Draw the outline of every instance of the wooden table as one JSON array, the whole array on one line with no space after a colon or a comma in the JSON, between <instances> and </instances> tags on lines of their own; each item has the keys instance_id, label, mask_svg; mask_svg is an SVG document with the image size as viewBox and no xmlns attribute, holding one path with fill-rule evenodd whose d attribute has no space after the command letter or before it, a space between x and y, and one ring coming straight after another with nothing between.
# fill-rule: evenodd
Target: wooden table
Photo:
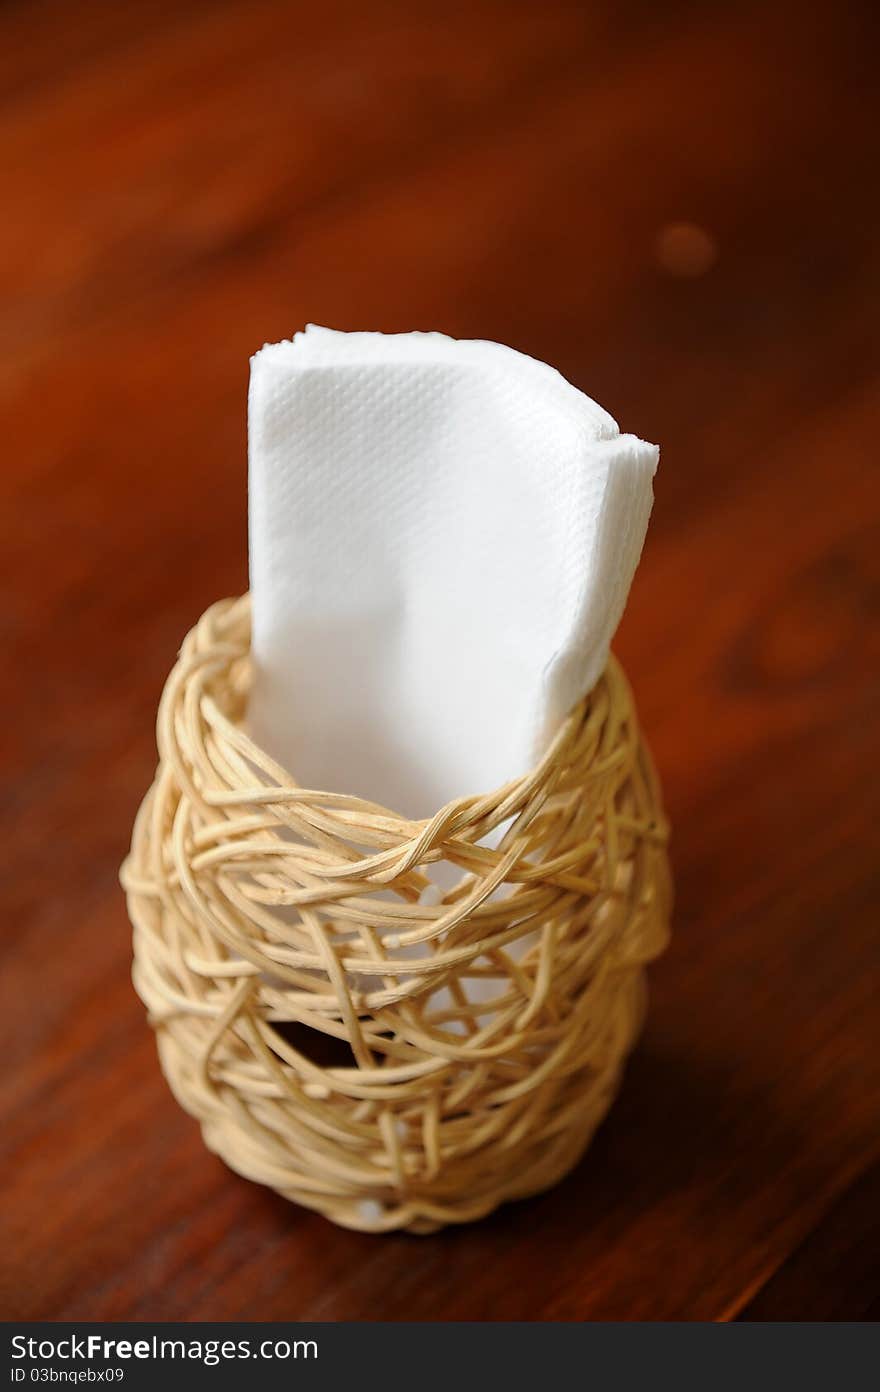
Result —
<instances>
[{"instance_id":1,"label":"wooden table","mask_svg":"<svg viewBox=\"0 0 880 1392\"><path fill-rule=\"evenodd\" d=\"M516 3L209 3L34 0L5 6L0 17L3 468L3 828L2 1315L33 1318L552 1319L840 1319L879 1316L880 1028L878 1021L878 501L880 271L872 4ZM226 1172L169 1096L129 974L130 933L116 876L155 757L153 723L158 694L183 632L208 602L246 587L245 395L249 352L311 320L346 328L429 328L499 339L547 360L664 450L649 540L616 647L631 674L672 815L677 894L673 947L653 972L651 1019L618 1103L581 1166L558 1190L461 1231L380 1239L341 1231Z\"/></svg>"}]
</instances>

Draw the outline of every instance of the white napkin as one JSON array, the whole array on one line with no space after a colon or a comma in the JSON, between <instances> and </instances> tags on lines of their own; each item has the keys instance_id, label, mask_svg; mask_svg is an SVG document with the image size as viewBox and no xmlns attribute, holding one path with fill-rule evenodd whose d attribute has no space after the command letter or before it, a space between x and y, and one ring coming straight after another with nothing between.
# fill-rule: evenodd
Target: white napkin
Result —
<instances>
[{"instance_id":1,"label":"white napkin","mask_svg":"<svg viewBox=\"0 0 880 1392\"><path fill-rule=\"evenodd\" d=\"M427 817L456 796L486 792L528 771L567 711L600 676L636 568L650 513L658 449L620 431L611 417L552 368L499 344L426 334L341 333L310 326L291 341L266 346L252 358L249 405L250 559L255 676L249 713L251 734L305 786L356 794L411 817Z\"/></svg>"}]
</instances>

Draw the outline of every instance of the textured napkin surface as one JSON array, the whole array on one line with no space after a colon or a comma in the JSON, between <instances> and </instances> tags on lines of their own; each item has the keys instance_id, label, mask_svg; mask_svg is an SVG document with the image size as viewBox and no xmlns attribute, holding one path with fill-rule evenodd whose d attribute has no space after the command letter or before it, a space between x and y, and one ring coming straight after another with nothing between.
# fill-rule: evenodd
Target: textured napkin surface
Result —
<instances>
[{"instance_id":1,"label":"textured napkin surface","mask_svg":"<svg viewBox=\"0 0 880 1392\"><path fill-rule=\"evenodd\" d=\"M565 713L599 677L626 601L650 514L657 447L620 433L613 418L551 368L501 345L428 334L344 334L311 326L291 341L267 346L253 357L249 403L250 570L255 676L249 714L250 732L302 785L362 796L406 815L425 818L454 797L491 790L528 770Z\"/></svg>"}]
</instances>

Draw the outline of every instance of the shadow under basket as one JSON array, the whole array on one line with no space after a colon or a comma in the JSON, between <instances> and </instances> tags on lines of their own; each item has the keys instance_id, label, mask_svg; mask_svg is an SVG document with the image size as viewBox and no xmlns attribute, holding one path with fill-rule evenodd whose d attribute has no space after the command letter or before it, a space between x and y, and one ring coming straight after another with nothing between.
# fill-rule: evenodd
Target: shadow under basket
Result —
<instances>
[{"instance_id":1,"label":"shadow under basket","mask_svg":"<svg viewBox=\"0 0 880 1392\"><path fill-rule=\"evenodd\" d=\"M155 1030L162 1067L178 1102L201 1123L206 1144L237 1172L352 1229L425 1231L483 1216L501 1203L547 1189L576 1163L611 1103L643 1016L643 966L666 946L670 898L665 826L657 784L622 671L613 659L589 696L572 711L534 771L487 795L454 800L428 821L410 821L358 798L303 789L248 738L242 727L251 675L248 596L212 606L187 637L162 697L158 720L159 768L137 818L122 878L134 931L134 982Z\"/></svg>"}]
</instances>

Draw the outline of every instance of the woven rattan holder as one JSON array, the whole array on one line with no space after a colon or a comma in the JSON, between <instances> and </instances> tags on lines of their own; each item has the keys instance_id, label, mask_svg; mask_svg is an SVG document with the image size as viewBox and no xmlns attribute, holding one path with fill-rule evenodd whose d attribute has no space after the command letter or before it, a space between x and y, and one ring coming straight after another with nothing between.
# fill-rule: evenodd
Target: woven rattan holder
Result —
<instances>
[{"instance_id":1,"label":"woven rattan holder","mask_svg":"<svg viewBox=\"0 0 880 1392\"><path fill-rule=\"evenodd\" d=\"M206 1144L238 1172L352 1229L425 1231L483 1216L501 1203L548 1188L576 1163L611 1102L643 1016L643 968L666 944L670 897L665 824L650 759L640 738L629 688L614 659L590 695L572 711L534 771L496 791L451 802L428 821L410 821L358 798L303 789L250 740L242 728L251 674L248 596L214 605L187 636L162 698L158 721L159 768L135 823L132 850L121 873L134 929L134 981L155 1030L163 1070L180 1105L200 1121Z\"/></svg>"}]
</instances>

